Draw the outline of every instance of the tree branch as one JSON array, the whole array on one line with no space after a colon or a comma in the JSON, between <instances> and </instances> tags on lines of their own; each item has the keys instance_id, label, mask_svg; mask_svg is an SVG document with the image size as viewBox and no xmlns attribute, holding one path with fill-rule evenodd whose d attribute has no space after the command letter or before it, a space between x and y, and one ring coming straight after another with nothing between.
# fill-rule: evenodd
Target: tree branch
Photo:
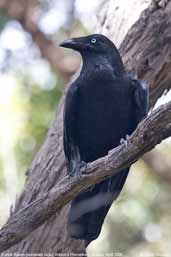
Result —
<instances>
[{"instance_id":1,"label":"tree branch","mask_svg":"<svg viewBox=\"0 0 171 257\"><path fill-rule=\"evenodd\" d=\"M150 114L144 121L142 121L129 140L127 146L123 144L110 151L108 155L93 162L88 164L86 170L82 168L80 177L75 176L71 178L68 176L63 179L60 183L47 193L46 193L38 199L32 202L11 216L6 224L0 231L0 252L1 252L7 249L11 246L19 242L27 236L51 217L63 207L79 193L98 182L112 175L129 166L142 156L145 153L153 148L164 139L171 136L171 112L171 102L161 106Z\"/></svg>"}]
</instances>

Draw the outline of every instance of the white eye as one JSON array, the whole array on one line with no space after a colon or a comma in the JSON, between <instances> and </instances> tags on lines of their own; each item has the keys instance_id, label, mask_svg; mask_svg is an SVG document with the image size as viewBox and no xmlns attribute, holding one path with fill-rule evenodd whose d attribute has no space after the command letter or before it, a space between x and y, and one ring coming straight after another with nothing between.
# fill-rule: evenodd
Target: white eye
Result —
<instances>
[{"instance_id":1,"label":"white eye","mask_svg":"<svg viewBox=\"0 0 171 257\"><path fill-rule=\"evenodd\" d=\"M96 38L92 38L91 41L92 44L95 44L96 42Z\"/></svg>"}]
</instances>

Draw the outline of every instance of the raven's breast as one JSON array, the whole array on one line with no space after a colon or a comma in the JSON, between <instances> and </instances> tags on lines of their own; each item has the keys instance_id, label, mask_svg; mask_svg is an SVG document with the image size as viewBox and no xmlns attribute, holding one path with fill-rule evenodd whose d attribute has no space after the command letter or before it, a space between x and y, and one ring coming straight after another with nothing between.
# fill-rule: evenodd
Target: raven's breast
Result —
<instances>
[{"instance_id":1,"label":"raven's breast","mask_svg":"<svg viewBox=\"0 0 171 257\"><path fill-rule=\"evenodd\" d=\"M83 86L79 89L78 102L79 109L77 111L77 140L80 151L81 156L84 161L89 162L94 160L107 154L109 150L119 145L121 137L122 139L127 134L131 134L134 128L133 123L133 112L131 91L128 85L125 85L124 82L118 81L107 82L103 81L103 83L90 83L85 86Z\"/></svg>"}]
</instances>

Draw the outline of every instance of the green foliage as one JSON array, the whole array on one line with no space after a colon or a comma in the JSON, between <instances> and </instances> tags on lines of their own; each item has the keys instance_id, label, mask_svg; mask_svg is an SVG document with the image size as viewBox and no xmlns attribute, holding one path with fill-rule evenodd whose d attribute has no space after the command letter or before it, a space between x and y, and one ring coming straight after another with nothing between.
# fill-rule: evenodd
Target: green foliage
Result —
<instances>
[{"instance_id":1,"label":"green foliage","mask_svg":"<svg viewBox=\"0 0 171 257\"><path fill-rule=\"evenodd\" d=\"M4 13L1 9L0 11L0 32L2 30L9 19Z\"/></svg>"},{"instance_id":2,"label":"green foliage","mask_svg":"<svg viewBox=\"0 0 171 257\"><path fill-rule=\"evenodd\" d=\"M23 132L16 145L15 150L16 151L17 167L20 175L23 176L23 172L25 172L39 148L42 143L51 124L53 120L55 111L59 101L61 94L61 90L59 89L63 87L63 80L56 82L56 86L53 88L48 90L44 90L38 85L32 84L27 82L27 87L23 87L21 95L27 99L27 106L25 111L27 112L27 116L23 130ZM23 86L28 78L23 78Z\"/></svg>"}]
</instances>

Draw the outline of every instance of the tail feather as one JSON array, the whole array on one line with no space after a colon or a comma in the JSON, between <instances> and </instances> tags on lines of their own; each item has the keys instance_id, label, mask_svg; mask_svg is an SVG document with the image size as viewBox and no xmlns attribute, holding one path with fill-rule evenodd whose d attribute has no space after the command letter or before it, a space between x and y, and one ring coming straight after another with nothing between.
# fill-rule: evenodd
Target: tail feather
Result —
<instances>
[{"instance_id":1,"label":"tail feather","mask_svg":"<svg viewBox=\"0 0 171 257\"><path fill-rule=\"evenodd\" d=\"M125 169L127 170L122 171L115 175L99 183L92 188L88 189L87 191L80 194L72 201L69 215L68 224L68 230L71 236L75 238L85 240L87 245L93 240L97 238L101 231L102 225L109 209L112 203L118 196L122 189L128 174L129 169Z\"/></svg>"}]
</instances>

